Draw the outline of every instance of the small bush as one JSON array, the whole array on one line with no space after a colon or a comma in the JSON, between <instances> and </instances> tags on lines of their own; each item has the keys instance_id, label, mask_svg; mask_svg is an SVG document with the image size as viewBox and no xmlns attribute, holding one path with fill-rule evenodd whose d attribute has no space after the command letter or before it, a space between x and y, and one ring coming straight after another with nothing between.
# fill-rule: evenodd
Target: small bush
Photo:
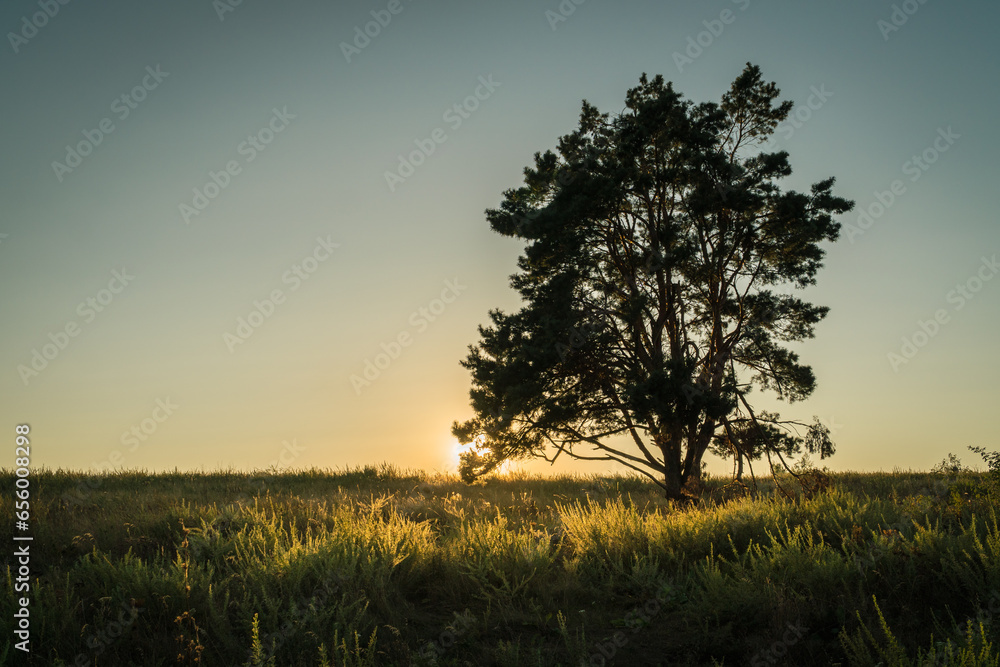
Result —
<instances>
[{"instance_id":1,"label":"small bush","mask_svg":"<svg viewBox=\"0 0 1000 667\"><path fill-rule=\"evenodd\" d=\"M933 473L954 475L973 471L972 469L963 465L958 456L950 452L946 458L930 469Z\"/></svg>"}]
</instances>

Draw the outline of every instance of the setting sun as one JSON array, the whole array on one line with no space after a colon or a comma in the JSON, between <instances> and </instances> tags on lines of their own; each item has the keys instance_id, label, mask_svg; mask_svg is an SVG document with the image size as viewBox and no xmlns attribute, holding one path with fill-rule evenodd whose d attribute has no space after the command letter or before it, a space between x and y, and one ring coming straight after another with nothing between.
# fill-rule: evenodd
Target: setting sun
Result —
<instances>
[{"instance_id":1,"label":"setting sun","mask_svg":"<svg viewBox=\"0 0 1000 667\"><path fill-rule=\"evenodd\" d=\"M450 448L449 467L449 472L457 471L461 461L461 454L474 448L475 444L471 443L467 445L463 445L456 440L452 439Z\"/></svg>"},{"instance_id":2,"label":"setting sun","mask_svg":"<svg viewBox=\"0 0 1000 667\"><path fill-rule=\"evenodd\" d=\"M481 445L484 437L480 436L476 441L467 445L463 445L453 438L450 441L448 472L457 472L461 462L461 454L468 452ZM517 467L517 463L510 460L506 460L496 469L496 473L503 474L509 472Z\"/></svg>"}]
</instances>

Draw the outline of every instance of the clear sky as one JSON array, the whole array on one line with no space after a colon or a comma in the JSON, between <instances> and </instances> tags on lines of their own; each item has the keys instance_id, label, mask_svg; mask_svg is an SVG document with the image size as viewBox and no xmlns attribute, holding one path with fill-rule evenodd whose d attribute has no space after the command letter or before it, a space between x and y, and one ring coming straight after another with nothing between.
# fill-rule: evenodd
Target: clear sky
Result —
<instances>
[{"instance_id":1,"label":"clear sky","mask_svg":"<svg viewBox=\"0 0 1000 667\"><path fill-rule=\"evenodd\" d=\"M800 352L818 375L818 389L808 401L785 408L783 415L825 419L839 447L832 469L928 468L952 451L973 462L967 445L1000 448L995 423L1000 365L1000 278L996 175L1000 5L988 1L670 2L612 0L331 2L243 0L179 2L12 0L0 7L0 140L0 413L12 441L14 423L31 423L33 464L69 468L214 469L220 467L342 467L384 461L427 470L454 470L451 421L469 418L469 375L459 364L491 308L518 306L507 283L520 247L490 231L482 213L521 181L523 167L575 127L582 99L615 113L641 73L662 74L693 101L716 101L750 60L796 104L797 122L780 128L775 145L790 152L794 172L784 186L801 190L828 176L837 176L836 194L858 201L807 298L832 310ZM600 472L594 464L555 468Z\"/></svg>"}]
</instances>

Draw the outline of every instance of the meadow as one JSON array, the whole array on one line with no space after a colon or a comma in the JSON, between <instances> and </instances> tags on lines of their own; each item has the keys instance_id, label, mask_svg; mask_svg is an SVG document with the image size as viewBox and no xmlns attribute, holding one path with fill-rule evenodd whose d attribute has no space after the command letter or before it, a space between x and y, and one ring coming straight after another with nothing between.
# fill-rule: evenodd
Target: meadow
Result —
<instances>
[{"instance_id":1,"label":"meadow","mask_svg":"<svg viewBox=\"0 0 1000 667\"><path fill-rule=\"evenodd\" d=\"M705 665L1000 665L1000 530L988 474L969 472L830 473L829 484L805 490L789 477L777 480L795 496L785 497L768 477L751 493L722 479L709 479L700 501L684 507L670 503L649 483L633 476L541 477L512 474L467 486L455 476L429 476L384 465L346 471L173 473L117 472L96 476L45 469L32 474L31 664L44 665ZM15 569L9 558L2 615L13 618ZM0 663L24 665L7 634ZM0 500L5 515L13 515L12 493ZM3 470L2 488L14 489L13 472ZM11 545L12 527L4 526L5 543Z\"/></svg>"}]
</instances>

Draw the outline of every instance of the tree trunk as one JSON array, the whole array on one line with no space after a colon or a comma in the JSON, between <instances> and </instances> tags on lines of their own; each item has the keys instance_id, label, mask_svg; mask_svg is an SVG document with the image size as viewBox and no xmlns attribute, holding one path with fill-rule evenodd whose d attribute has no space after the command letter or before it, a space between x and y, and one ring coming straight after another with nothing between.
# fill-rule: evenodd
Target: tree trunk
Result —
<instances>
[{"instance_id":1,"label":"tree trunk","mask_svg":"<svg viewBox=\"0 0 1000 667\"><path fill-rule=\"evenodd\" d=\"M687 472L683 479L683 487L686 493L686 497L689 499L700 497L704 489L703 478L702 461L705 449L702 447L698 447L691 454ZM689 448L694 446L689 443Z\"/></svg>"},{"instance_id":2,"label":"tree trunk","mask_svg":"<svg viewBox=\"0 0 1000 667\"><path fill-rule=\"evenodd\" d=\"M669 470L665 474L665 497L669 500L683 500L685 497L682 491L683 485L681 480L679 471L676 471L676 474L672 474Z\"/></svg>"},{"instance_id":3,"label":"tree trunk","mask_svg":"<svg viewBox=\"0 0 1000 667\"><path fill-rule=\"evenodd\" d=\"M664 465L664 477L665 495L667 499L678 500L684 499L680 451L680 432L671 434L663 433L654 436L654 442L663 455Z\"/></svg>"}]
</instances>

